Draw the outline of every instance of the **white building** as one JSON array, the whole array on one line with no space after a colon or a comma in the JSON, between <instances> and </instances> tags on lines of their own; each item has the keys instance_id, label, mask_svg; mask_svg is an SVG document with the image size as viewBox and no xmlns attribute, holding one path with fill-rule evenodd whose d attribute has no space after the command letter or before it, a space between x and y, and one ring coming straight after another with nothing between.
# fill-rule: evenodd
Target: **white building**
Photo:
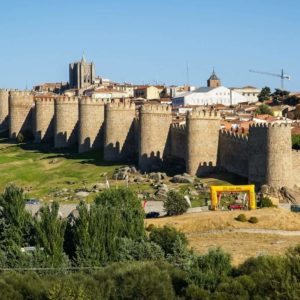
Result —
<instances>
[{"instance_id":1,"label":"white building","mask_svg":"<svg viewBox=\"0 0 300 300\"><path fill-rule=\"evenodd\" d=\"M247 101L251 103L252 102L257 102L258 100L258 95L260 94L261 90L256 88L257 87L249 86L245 86L247 87L237 88L232 88L230 89L242 95L247 98Z\"/></svg>"},{"instance_id":2,"label":"white building","mask_svg":"<svg viewBox=\"0 0 300 300\"><path fill-rule=\"evenodd\" d=\"M178 97L174 97L172 100L172 106L192 106L207 105L211 105L222 104L226 106L234 105L249 101L246 97L238 93L223 86L216 87L205 87L199 88L190 93L186 93Z\"/></svg>"}]
</instances>

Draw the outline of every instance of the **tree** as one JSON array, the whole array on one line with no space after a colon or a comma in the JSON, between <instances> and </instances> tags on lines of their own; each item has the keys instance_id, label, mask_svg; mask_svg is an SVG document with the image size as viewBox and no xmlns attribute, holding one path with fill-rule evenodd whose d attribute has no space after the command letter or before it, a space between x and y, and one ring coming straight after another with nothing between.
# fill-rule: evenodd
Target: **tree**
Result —
<instances>
[{"instance_id":1,"label":"tree","mask_svg":"<svg viewBox=\"0 0 300 300\"><path fill-rule=\"evenodd\" d=\"M0 252L2 252L2 263L6 263L9 266L21 265L24 256L21 251L21 247L27 246L31 242L32 218L30 214L25 209L25 202L22 189L12 185L8 185L0 196Z\"/></svg>"},{"instance_id":2,"label":"tree","mask_svg":"<svg viewBox=\"0 0 300 300\"><path fill-rule=\"evenodd\" d=\"M119 244L122 238L127 238L135 241L139 241L145 239L144 218L144 213L140 201L134 193L128 189L108 189L96 197L95 203L91 205L89 211L86 205L82 203L77 207L79 215L72 226L73 236L73 245L68 249L75 249L75 260L78 265L87 265L100 266L109 262L118 260L118 254Z\"/></svg>"},{"instance_id":3,"label":"tree","mask_svg":"<svg viewBox=\"0 0 300 300\"><path fill-rule=\"evenodd\" d=\"M262 88L262 89L259 95L258 96L258 100L261 102L263 102L270 99L271 94L271 90L270 88L266 86L267 87Z\"/></svg>"},{"instance_id":4,"label":"tree","mask_svg":"<svg viewBox=\"0 0 300 300\"><path fill-rule=\"evenodd\" d=\"M277 105L282 104L285 102L288 97L290 93L287 91L279 89L275 89L275 92L271 95L273 100L273 104Z\"/></svg>"},{"instance_id":5,"label":"tree","mask_svg":"<svg viewBox=\"0 0 300 300\"><path fill-rule=\"evenodd\" d=\"M186 247L187 245L187 239L184 233L181 232L177 230L173 227L167 226L165 226L161 228L156 227L152 229L149 236L150 240L151 241L157 244L162 248L164 252L166 257L169 255L173 255L175 250L175 245L176 247L179 239L181 243L181 248L182 246Z\"/></svg>"},{"instance_id":6,"label":"tree","mask_svg":"<svg viewBox=\"0 0 300 300\"><path fill-rule=\"evenodd\" d=\"M186 212L189 207L189 205L183 195L173 190L172 190L167 193L167 198L164 202L164 208L167 213L167 215L171 216L174 215L180 215Z\"/></svg>"},{"instance_id":7,"label":"tree","mask_svg":"<svg viewBox=\"0 0 300 300\"><path fill-rule=\"evenodd\" d=\"M64 241L64 237L66 226L66 221L59 217L59 205L57 202L53 202L51 206L46 205L41 208L35 221L35 225L37 242L38 249L41 249L43 254L47 257L47 265L53 267L61 267L67 265L68 261L63 249Z\"/></svg>"},{"instance_id":8,"label":"tree","mask_svg":"<svg viewBox=\"0 0 300 300\"><path fill-rule=\"evenodd\" d=\"M262 104L257 108L256 113L259 114L267 114L272 116L273 115L273 111L271 110L270 106L269 106L265 104Z\"/></svg>"}]
</instances>

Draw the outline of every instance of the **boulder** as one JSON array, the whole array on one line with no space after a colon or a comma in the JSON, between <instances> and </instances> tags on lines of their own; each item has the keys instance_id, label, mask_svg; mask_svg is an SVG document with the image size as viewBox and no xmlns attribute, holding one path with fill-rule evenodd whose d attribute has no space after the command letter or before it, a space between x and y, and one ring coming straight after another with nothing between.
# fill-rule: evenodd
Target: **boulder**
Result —
<instances>
[{"instance_id":1,"label":"boulder","mask_svg":"<svg viewBox=\"0 0 300 300\"><path fill-rule=\"evenodd\" d=\"M171 180L172 182L177 183L192 183L194 182L194 178L189 175L185 173L186 174L180 175L175 175Z\"/></svg>"}]
</instances>

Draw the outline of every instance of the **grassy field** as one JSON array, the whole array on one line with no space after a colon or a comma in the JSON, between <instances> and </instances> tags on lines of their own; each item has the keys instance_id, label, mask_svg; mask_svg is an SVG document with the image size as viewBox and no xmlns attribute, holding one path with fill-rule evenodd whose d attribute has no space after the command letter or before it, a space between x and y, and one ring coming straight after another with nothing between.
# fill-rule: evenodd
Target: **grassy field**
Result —
<instances>
[{"instance_id":1,"label":"grassy field","mask_svg":"<svg viewBox=\"0 0 300 300\"><path fill-rule=\"evenodd\" d=\"M105 183L107 177L111 186L123 186L127 183L123 181L116 181L111 179L116 168L125 165L123 164L104 163L101 152L91 152L83 154L78 154L76 150L67 150L63 152L56 152L47 145L23 144L16 144L10 143L5 139L0 139L0 191L2 191L7 184L13 183L23 188L29 198L38 198L47 201L51 200L55 197L55 200L67 202L76 202L79 200L71 197L53 196L56 192L66 189L72 191L86 187L90 187L97 183ZM228 174L219 174L210 178L203 178L195 180L198 183L202 183L207 185L216 184L220 185L234 183L241 183L240 179ZM150 183L145 182L141 183L130 183L130 188L138 192L143 192L154 193L155 189ZM189 189L194 189L193 184L174 184L170 182L170 176L163 181L168 185L169 189L174 188L185 194ZM192 203L193 207L205 205L205 200L210 195L203 193L197 197L194 197ZM96 194L92 193L88 196L87 201L91 201Z\"/></svg>"},{"instance_id":2,"label":"grassy field","mask_svg":"<svg viewBox=\"0 0 300 300\"><path fill-rule=\"evenodd\" d=\"M146 220L146 225L153 224L157 226L169 225L173 226L187 234L190 245L194 250L200 253L205 253L210 247L220 247L232 255L233 262L236 266L251 256L256 256L262 254L283 254L287 249L300 243L300 236L279 235L275 232L271 234L236 232L235 229L265 229L295 231L300 230L300 214L290 212L286 210L278 208L266 208L250 211L228 211L224 212L220 211L186 214L176 217L170 217ZM239 213L244 213L247 218L255 215L258 219L258 224L251 224L247 222L239 222L234 219Z\"/></svg>"},{"instance_id":3,"label":"grassy field","mask_svg":"<svg viewBox=\"0 0 300 300\"><path fill-rule=\"evenodd\" d=\"M120 165L109 164L105 164L101 158L101 154L96 152L91 152L87 154L79 154L72 152L57 153L42 149L32 145L9 144L4 140L0 140L0 191L8 184L12 183L23 187L29 197L47 197L53 190L58 189L67 188L71 186L74 189L93 184L98 182L105 183L105 172L110 179L114 171Z\"/></svg>"}]
</instances>

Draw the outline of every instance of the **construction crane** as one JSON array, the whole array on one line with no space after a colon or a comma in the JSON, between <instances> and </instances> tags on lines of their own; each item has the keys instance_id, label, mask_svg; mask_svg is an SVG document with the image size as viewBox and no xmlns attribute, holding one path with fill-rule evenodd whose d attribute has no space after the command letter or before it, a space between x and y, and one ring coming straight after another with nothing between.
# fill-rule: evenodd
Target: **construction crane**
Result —
<instances>
[{"instance_id":1,"label":"construction crane","mask_svg":"<svg viewBox=\"0 0 300 300\"><path fill-rule=\"evenodd\" d=\"M250 70L248 71L250 72L266 75L278 77L282 78L281 79L281 90L284 90L284 81L285 79L290 80L291 78L291 76L286 74L284 74L284 70L282 68L281 73L282 74L277 74L273 73L260 71Z\"/></svg>"}]
</instances>

